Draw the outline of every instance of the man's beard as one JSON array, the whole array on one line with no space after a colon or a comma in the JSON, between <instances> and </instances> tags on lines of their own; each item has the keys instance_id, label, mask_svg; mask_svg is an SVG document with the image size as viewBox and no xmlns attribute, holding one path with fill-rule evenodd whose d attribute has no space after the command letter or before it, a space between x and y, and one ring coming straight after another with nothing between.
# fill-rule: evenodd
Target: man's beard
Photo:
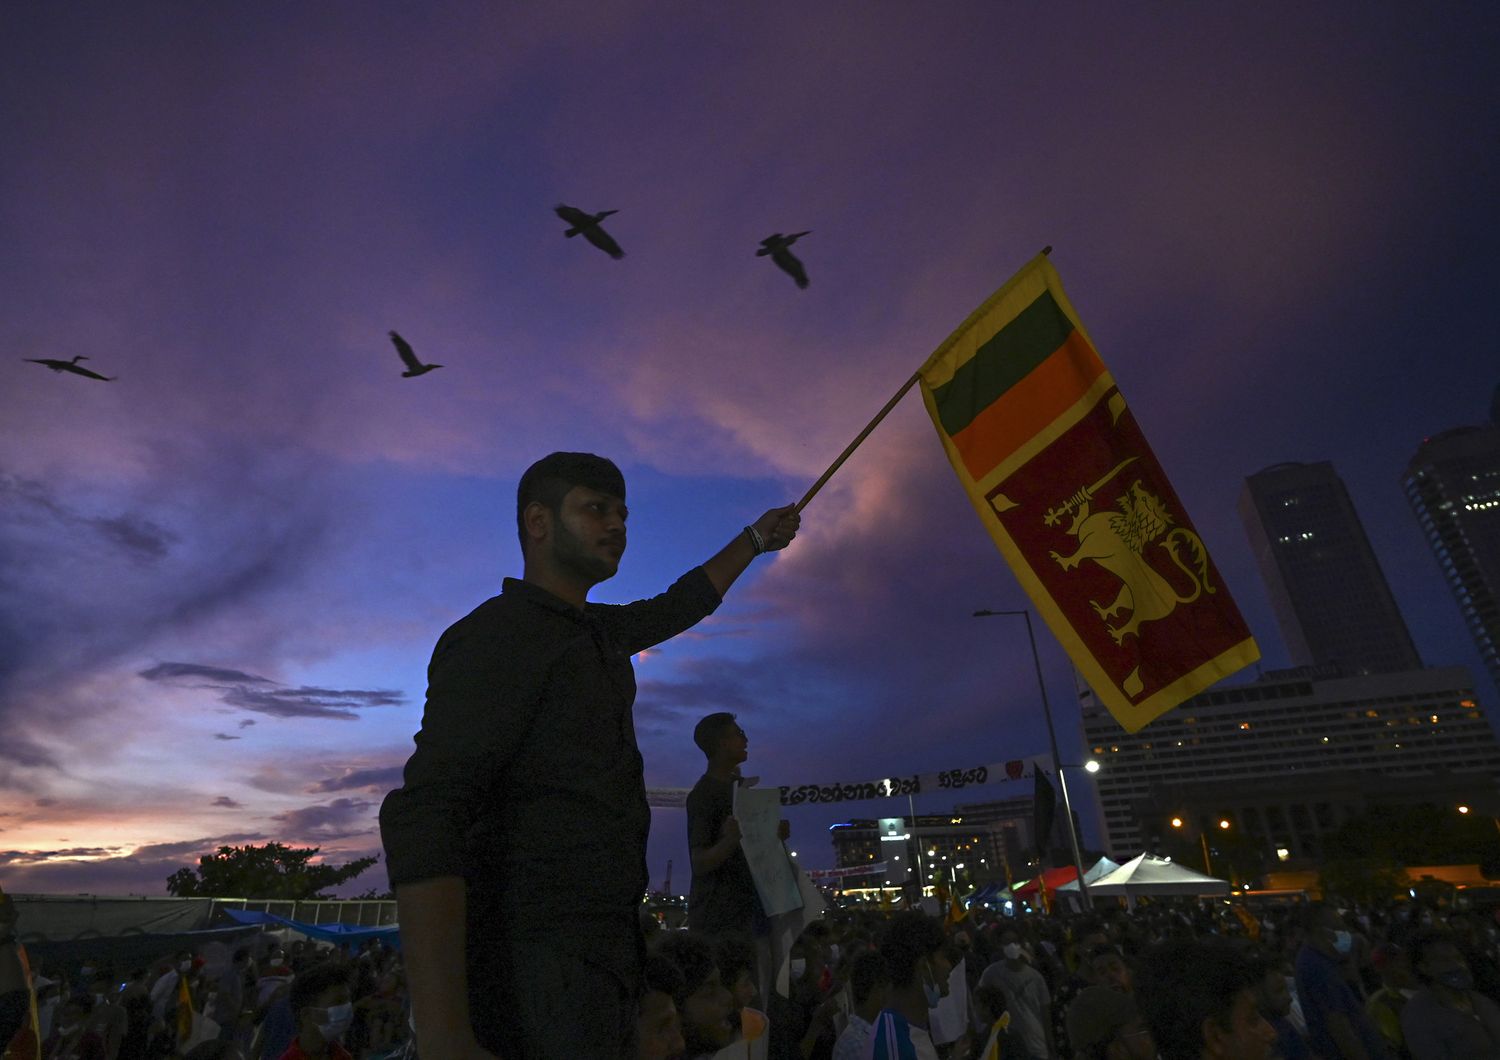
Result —
<instances>
[{"instance_id":1,"label":"man's beard","mask_svg":"<svg viewBox=\"0 0 1500 1060\"><path fill-rule=\"evenodd\" d=\"M596 584L612 577L617 572L618 562L612 563L607 559L591 552L581 538L573 534L559 518L555 523L554 559L568 571L588 580L590 584Z\"/></svg>"}]
</instances>

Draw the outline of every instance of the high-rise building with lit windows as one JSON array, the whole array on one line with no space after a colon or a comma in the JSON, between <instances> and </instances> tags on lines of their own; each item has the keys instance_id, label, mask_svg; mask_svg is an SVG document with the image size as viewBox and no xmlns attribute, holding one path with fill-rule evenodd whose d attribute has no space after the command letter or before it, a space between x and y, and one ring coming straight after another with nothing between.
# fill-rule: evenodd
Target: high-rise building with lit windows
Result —
<instances>
[{"instance_id":1,"label":"high-rise building with lit windows","mask_svg":"<svg viewBox=\"0 0 1500 1060\"><path fill-rule=\"evenodd\" d=\"M1296 666L1337 666L1349 675L1420 669L1420 658L1344 484L1328 462L1276 464L1248 477L1239 502L1240 514L1269 595L1292 663Z\"/></svg>"},{"instance_id":2,"label":"high-rise building with lit windows","mask_svg":"<svg viewBox=\"0 0 1500 1060\"><path fill-rule=\"evenodd\" d=\"M1134 734L1127 734L1088 689L1080 692L1086 748L1104 767L1095 776L1108 853L1119 861L1157 846L1174 816L1194 835L1225 819L1261 848L1304 862L1319 857L1323 837L1351 817L1390 802L1466 802L1500 814L1500 747L1476 696L1470 670L1454 667L1344 677L1334 668L1306 668L1272 672L1251 683L1205 691Z\"/></svg>"},{"instance_id":3,"label":"high-rise building with lit windows","mask_svg":"<svg viewBox=\"0 0 1500 1060\"><path fill-rule=\"evenodd\" d=\"M1500 420L1485 426L1454 429L1423 441L1402 477L1406 495L1450 587L1496 688L1500 690ZM1500 417L1500 388L1496 391L1494 416Z\"/></svg>"}]
</instances>

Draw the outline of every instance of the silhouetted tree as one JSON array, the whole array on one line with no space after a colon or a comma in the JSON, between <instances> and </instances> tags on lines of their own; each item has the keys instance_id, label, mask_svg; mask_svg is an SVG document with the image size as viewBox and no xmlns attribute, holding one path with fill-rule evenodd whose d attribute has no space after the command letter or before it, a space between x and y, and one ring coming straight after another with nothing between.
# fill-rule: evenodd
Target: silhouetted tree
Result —
<instances>
[{"instance_id":1,"label":"silhouetted tree","mask_svg":"<svg viewBox=\"0 0 1500 1060\"><path fill-rule=\"evenodd\" d=\"M376 856L360 858L342 865L311 862L321 848L292 848L279 843L268 843L263 845L222 846L213 854L200 857L198 869L182 868L167 878L167 888L170 894L180 897L233 897L300 900L331 897L325 892L355 878L377 862Z\"/></svg>"},{"instance_id":2,"label":"silhouetted tree","mask_svg":"<svg viewBox=\"0 0 1500 1060\"><path fill-rule=\"evenodd\" d=\"M1321 872L1326 889L1353 899L1384 900L1409 887L1405 869L1410 866L1478 863L1485 877L1500 875L1500 834L1492 817L1474 812L1461 816L1454 807L1426 805L1382 807L1347 821L1325 839L1325 855Z\"/></svg>"}]
</instances>

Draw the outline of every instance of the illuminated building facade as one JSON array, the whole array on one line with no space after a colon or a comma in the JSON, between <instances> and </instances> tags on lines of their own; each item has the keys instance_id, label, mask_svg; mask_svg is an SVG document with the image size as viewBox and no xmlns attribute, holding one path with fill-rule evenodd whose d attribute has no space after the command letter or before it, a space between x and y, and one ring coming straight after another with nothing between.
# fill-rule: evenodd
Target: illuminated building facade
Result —
<instances>
[{"instance_id":1,"label":"illuminated building facade","mask_svg":"<svg viewBox=\"0 0 1500 1060\"><path fill-rule=\"evenodd\" d=\"M1500 747L1476 696L1471 672L1462 666L1345 677L1330 667L1271 672L1251 684L1217 688L1199 695L1134 734L1127 734L1089 691L1082 691L1082 724L1089 751L1104 766L1095 777L1107 850L1116 861L1136 856L1160 838L1167 815L1181 815L1188 830L1200 831L1225 818L1266 850L1286 849L1292 858L1316 858L1325 834L1381 797L1416 803L1464 796L1482 804L1494 797L1500 772ZM1366 789L1357 799L1346 795Z\"/></svg>"}]
</instances>

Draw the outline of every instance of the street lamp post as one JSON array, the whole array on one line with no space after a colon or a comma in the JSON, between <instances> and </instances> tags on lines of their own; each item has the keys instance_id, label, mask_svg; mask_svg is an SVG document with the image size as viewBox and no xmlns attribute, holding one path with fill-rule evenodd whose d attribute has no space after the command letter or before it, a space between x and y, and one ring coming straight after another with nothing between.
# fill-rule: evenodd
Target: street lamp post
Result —
<instances>
[{"instance_id":1,"label":"street lamp post","mask_svg":"<svg viewBox=\"0 0 1500 1060\"><path fill-rule=\"evenodd\" d=\"M1205 875L1213 876L1211 864L1209 844L1207 838L1207 829L1199 829L1199 836L1205 867ZM1180 830L1184 825L1183 819L1179 816L1174 816L1170 822L1172 828ZM1226 818L1222 818L1217 822L1219 828L1226 831L1230 829L1232 823Z\"/></svg>"},{"instance_id":2,"label":"street lamp post","mask_svg":"<svg viewBox=\"0 0 1500 1060\"><path fill-rule=\"evenodd\" d=\"M1029 610L984 610L975 611L972 617L1017 616L1024 617L1049 734L1050 748L1055 770L1060 784L1067 826L1079 888L1081 904L1085 910L1092 909L1091 898L1085 878L1085 870L1073 815L1067 782L1063 771L1050 704L1045 689L1044 680Z\"/></svg>"}]
</instances>

